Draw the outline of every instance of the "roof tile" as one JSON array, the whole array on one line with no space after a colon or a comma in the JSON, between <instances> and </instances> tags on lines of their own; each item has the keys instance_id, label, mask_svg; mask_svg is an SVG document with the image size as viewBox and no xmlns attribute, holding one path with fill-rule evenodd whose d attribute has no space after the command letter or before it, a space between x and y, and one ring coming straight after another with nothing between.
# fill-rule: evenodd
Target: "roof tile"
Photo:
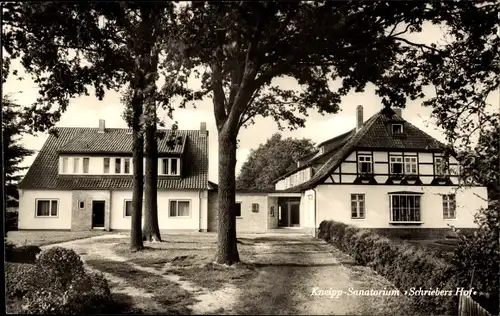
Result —
<instances>
[{"instance_id":1,"label":"roof tile","mask_svg":"<svg viewBox=\"0 0 500 316\"><path fill-rule=\"evenodd\" d=\"M98 133L98 128L57 128L57 136L51 134L38 154L19 186L22 189L132 189L133 180L131 175L58 175L58 161L59 152L70 152L70 150L79 151L77 144L82 146L88 144L93 151L84 151L84 153L128 153L132 157L132 138L127 129L107 129L105 134ZM167 152L166 138L159 141L159 151L171 154L183 153L183 175L181 179L165 179L165 177L158 177L158 189L206 189L208 185L208 136L200 136L199 130L178 130L174 133L182 138L171 152ZM164 130L167 134L173 131ZM88 140L96 141L95 144Z\"/></svg>"}]
</instances>

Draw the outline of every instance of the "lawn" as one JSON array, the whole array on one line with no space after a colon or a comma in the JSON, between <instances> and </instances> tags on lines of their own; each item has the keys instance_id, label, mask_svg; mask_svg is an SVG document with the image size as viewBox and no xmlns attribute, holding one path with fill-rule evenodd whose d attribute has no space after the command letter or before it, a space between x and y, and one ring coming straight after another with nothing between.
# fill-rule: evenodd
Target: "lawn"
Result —
<instances>
[{"instance_id":1,"label":"lawn","mask_svg":"<svg viewBox=\"0 0 500 316\"><path fill-rule=\"evenodd\" d=\"M97 230L93 230L91 231L82 231L78 232L74 231L9 231L7 235L7 241L12 243L18 246L28 245L32 245L41 246L52 244L65 242L80 239L101 235L110 234L109 232Z\"/></svg>"}]
</instances>

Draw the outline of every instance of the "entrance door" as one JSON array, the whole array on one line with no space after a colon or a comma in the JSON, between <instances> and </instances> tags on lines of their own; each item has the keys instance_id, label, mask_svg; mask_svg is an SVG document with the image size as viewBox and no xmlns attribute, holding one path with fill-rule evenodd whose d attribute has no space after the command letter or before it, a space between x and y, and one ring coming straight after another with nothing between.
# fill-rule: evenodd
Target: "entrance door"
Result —
<instances>
[{"instance_id":1,"label":"entrance door","mask_svg":"<svg viewBox=\"0 0 500 316\"><path fill-rule=\"evenodd\" d=\"M105 201L93 201L92 204L92 228L104 228L105 210Z\"/></svg>"},{"instance_id":2,"label":"entrance door","mask_svg":"<svg viewBox=\"0 0 500 316\"><path fill-rule=\"evenodd\" d=\"M294 200L288 199L283 201L279 201L279 227L300 227L300 200Z\"/></svg>"},{"instance_id":3,"label":"entrance door","mask_svg":"<svg viewBox=\"0 0 500 316\"><path fill-rule=\"evenodd\" d=\"M300 204L297 202L289 202L290 221L290 225L288 226L296 227L300 227Z\"/></svg>"}]
</instances>

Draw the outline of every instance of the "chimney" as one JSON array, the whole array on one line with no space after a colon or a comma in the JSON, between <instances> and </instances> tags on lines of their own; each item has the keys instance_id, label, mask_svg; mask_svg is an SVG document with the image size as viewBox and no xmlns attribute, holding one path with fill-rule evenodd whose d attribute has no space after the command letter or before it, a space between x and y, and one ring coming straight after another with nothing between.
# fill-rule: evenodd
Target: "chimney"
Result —
<instances>
[{"instance_id":1,"label":"chimney","mask_svg":"<svg viewBox=\"0 0 500 316\"><path fill-rule=\"evenodd\" d=\"M393 109L397 116L401 117L402 119L402 108L393 108Z\"/></svg>"},{"instance_id":2,"label":"chimney","mask_svg":"<svg viewBox=\"0 0 500 316\"><path fill-rule=\"evenodd\" d=\"M200 125L200 136L207 136L206 122L201 122Z\"/></svg>"},{"instance_id":3,"label":"chimney","mask_svg":"<svg viewBox=\"0 0 500 316\"><path fill-rule=\"evenodd\" d=\"M362 105L358 105L357 107L356 118L357 120L356 131L359 131L363 123L363 107Z\"/></svg>"},{"instance_id":4,"label":"chimney","mask_svg":"<svg viewBox=\"0 0 500 316\"><path fill-rule=\"evenodd\" d=\"M98 132L101 133L105 133L105 120L101 119L99 121L99 128Z\"/></svg>"}]
</instances>

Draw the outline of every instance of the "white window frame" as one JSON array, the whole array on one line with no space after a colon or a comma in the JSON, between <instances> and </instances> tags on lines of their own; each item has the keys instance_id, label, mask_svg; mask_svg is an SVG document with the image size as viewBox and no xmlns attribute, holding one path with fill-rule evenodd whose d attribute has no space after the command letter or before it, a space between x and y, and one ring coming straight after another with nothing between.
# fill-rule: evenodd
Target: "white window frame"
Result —
<instances>
[{"instance_id":1,"label":"white window frame","mask_svg":"<svg viewBox=\"0 0 500 316\"><path fill-rule=\"evenodd\" d=\"M403 124L399 123L393 123L391 127L391 130L392 134L397 135L399 135L403 133ZM400 132L395 132L394 130L396 126L400 126Z\"/></svg>"},{"instance_id":2,"label":"white window frame","mask_svg":"<svg viewBox=\"0 0 500 316\"><path fill-rule=\"evenodd\" d=\"M133 200L131 199L126 199L124 200L123 213L123 217L126 218L130 218L132 214L128 215L126 213L127 208L127 204L128 202L132 203ZM132 212L133 210L133 204L132 206Z\"/></svg>"},{"instance_id":3,"label":"white window frame","mask_svg":"<svg viewBox=\"0 0 500 316\"><path fill-rule=\"evenodd\" d=\"M158 171L159 175L166 176L180 176L180 158L168 157L162 157L164 158L160 158L161 162L160 167ZM174 160L176 161L177 167L176 173L172 173L172 165ZM166 171L166 172L163 171L167 170Z\"/></svg>"},{"instance_id":4,"label":"white window frame","mask_svg":"<svg viewBox=\"0 0 500 316\"><path fill-rule=\"evenodd\" d=\"M361 193L355 193L351 194L351 219L365 219L366 217L366 203L365 194ZM355 210L356 214L357 215L353 216L353 202L356 203Z\"/></svg>"},{"instance_id":5,"label":"white window frame","mask_svg":"<svg viewBox=\"0 0 500 316\"><path fill-rule=\"evenodd\" d=\"M83 200L78 200L78 209L82 210L85 209L85 201ZM83 207L81 207L81 206L83 202Z\"/></svg>"},{"instance_id":6,"label":"white window frame","mask_svg":"<svg viewBox=\"0 0 500 316\"><path fill-rule=\"evenodd\" d=\"M454 220L457 218L456 201L456 195L454 194L443 194L442 196L443 210L443 219L448 220Z\"/></svg>"},{"instance_id":7,"label":"white window frame","mask_svg":"<svg viewBox=\"0 0 500 316\"><path fill-rule=\"evenodd\" d=\"M404 157L404 161L403 168L404 174L413 175L417 175L418 173L418 164L417 157L415 156L406 156ZM412 169L416 170L413 173Z\"/></svg>"},{"instance_id":8,"label":"white window frame","mask_svg":"<svg viewBox=\"0 0 500 316\"><path fill-rule=\"evenodd\" d=\"M168 217L171 218L191 218L192 210L192 204L190 199L169 199L168 206ZM188 202L189 204L189 215L187 216L179 216L178 213L178 203L180 202ZM171 212L171 204L172 202L176 202L176 211L177 215L172 215Z\"/></svg>"},{"instance_id":9,"label":"white window frame","mask_svg":"<svg viewBox=\"0 0 500 316\"><path fill-rule=\"evenodd\" d=\"M132 159L128 157L126 157L122 159L123 170L123 174L131 174L132 172L132 167L131 169L132 163ZM128 161L128 173L126 170L126 165Z\"/></svg>"},{"instance_id":10,"label":"white window frame","mask_svg":"<svg viewBox=\"0 0 500 316\"><path fill-rule=\"evenodd\" d=\"M114 165L113 172L115 174L121 174L123 173L123 169L122 158L120 157L116 157L114 158L113 159L113 167ZM117 172L117 166L119 167ZM119 162L118 164L116 163Z\"/></svg>"},{"instance_id":11,"label":"white window frame","mask_svg":"<svg viewBox=\"0 0 500 316\"><path fill-rule=\"evenodd\" d=\"M83 157L82 160L82 173L85 174L89 174L90 172L90 157ZM85 171L85 163L86 159L88 162L88 168L86 173Z\"/></svg>"},{"instance_id":12,"label":"white window frame","mask_svg":"<svg viewBox=\"0 0 500 316\"><path fill-rule=\"evenodd\" d=\"M372 157L371 155L361 154L362 155L358 155L358 166L359 172L357 173L364 174L373 174L373 162ZM369 171L365 172L362 171L362 164L366 164L369 165Z\"/></svg>"},{"instance_id":13,"label":"white window frame","mask_svg":"<svg viewBox=\"0 0 500 316\"><path fill-rule=\"evenodd\" d=\"M393 223L421 223L422 214L422 210L421 194L389 194L390 216L390 221ZM401 200L402 198L406 199L406 208L399 206L399 214L406 209L408 213L409 220L398 220L395 216L395 211L393 203L395 197L399 197L399 203L401 206ZM410 197L411 198L415 199L413 208L410 207L408 202ZM411 211L417 212L412 220L410 212ZM417 206L418 203L418 208Z\"/></svg>"},{"instance_id":14,"label":"white window frame","mask_svg":"<svg viewBox=\"0 0 500 316\"><path fill-rule=\"evenodd\" d=\"M68 174L69 172L69 157L61 157L61 173L64 174Z\"/></svg>"},{"instance_id":15,"label":"white window frame","mask_svg":"<svg viewBox=\"0 0 500 316\"><path fill-rule=\"evenodd\" d=\"M103 174L110 174L111 168L111 158L109 157L104 157L103 160ZM108 167L107 165L108 168L106 172L106 165L105 163L107 159L108 163Z\"/></svg>"},{"instance_id":16,"label":"white window frame","mask_svg":"<svg viewBox=\"0 0 500 316\"><path fill-rule=\"evenodd\" d=\"M400 175L404 174L404 164L403 157L402 155L400 156L391 156L389 157L390 169L390 174L395 174ZM396 164L401 164L401 173L397 173L393 172L393 165L395 165Z\"/></svg>"},{"instance_id":17,"label":"white window frame","mask_svg":"<svg viewBox=\"0 0 500 316\"><path fill-rule=\"evenodd\" d=\"M39 198L41 199L35 199L35 218L58 218L59 212L59 199L43 198ZM38 203L41 201L48 201L49 203L49 215L38 215ZM52 215L52 202L54 202L54 200L57 204L57 213L56 215Z\"/></svg>"},{"instance_id":18,"label":"white window frame","mask_svg":"<svg viewBox=\"0 0 500 316\"><path fill-rule=\"evenodd\" d=\"M78 174L80 173L80 157L73 157L73 173Z\"/></svg>"}]
</instances>

